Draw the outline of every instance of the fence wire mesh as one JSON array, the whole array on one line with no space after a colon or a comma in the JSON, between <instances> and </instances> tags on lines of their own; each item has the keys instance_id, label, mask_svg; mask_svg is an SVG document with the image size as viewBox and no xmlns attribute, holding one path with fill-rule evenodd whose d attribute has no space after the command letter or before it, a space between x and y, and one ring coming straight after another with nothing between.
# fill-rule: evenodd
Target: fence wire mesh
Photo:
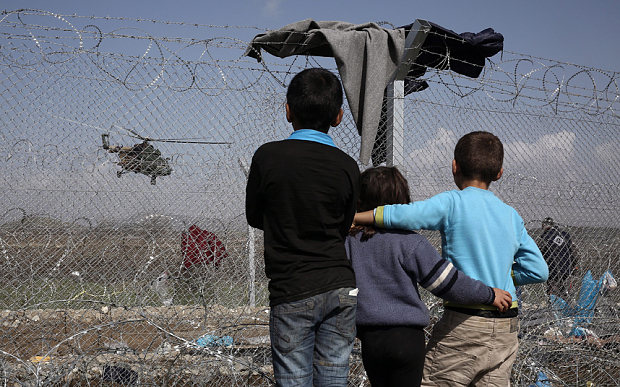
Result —
<instances>
[{"instance_id":1,"label":"fence wire mesh","mask_svg":"<svg viewBox=\"0 0 620 387\"><path fill-rule=\"evenodd\" d=\"M245 179L251 156L261 143L287 137L290 131L283 114L286 87L293 75L305 67L323 66L337 73L332 60L305 56L281 59L266 56L262 64L243 55L254 35L264 31L251 27L214 26L117 18L82 17L32 10L5 11L0 17L0 183L0 384L6 386L144 384L163 385L273 385L268 328L269 313L260 231L249 229L244 216ZM591 380L595 385L620 386L620 299L609 276L619 273L620 223L619 74L505 51L487 60L482 75L474 80L447 70L428 69L423 77L430 87L405 97L404 165L414 201L454 188L449 167L457 138L472 130L489 130L505 142L505 175L490 188L522 215L530 232L541 247L546 244L541 229L543 218L553 217L556 228L569 233L574 247L574 267L561 301L550 302L546 283L522 287L519 354L512 373L512 385L580 386ZM348 110L342 124L331 132L338 146L357 159L361 140ZM357 344L351 357L350 386L368 385ZM435 322L443 309L437 299L423 292ZM594 292L587 294L584 278L592 274ZM423 232L439 250L439 234Z\"/></svg>"}]
</instances>

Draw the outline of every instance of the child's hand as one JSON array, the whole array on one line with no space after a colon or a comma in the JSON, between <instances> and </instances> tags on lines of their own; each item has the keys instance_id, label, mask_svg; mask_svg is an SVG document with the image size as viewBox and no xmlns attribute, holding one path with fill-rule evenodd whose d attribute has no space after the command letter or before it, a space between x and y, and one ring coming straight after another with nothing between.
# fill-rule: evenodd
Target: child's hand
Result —
<instances>
[{"instance_id":1,"label":"child's hand","mask_svg":"<svg viewBox=\"0 0 620 387\"><path fill-rule=\"evenodd\" d=\"M492 288L495 294L495 299L492 305L498 308L500 312L506 312L512 305L512 298L509 292L507 292L501 289L496 288Z\"/></svg>"}]
</instances>

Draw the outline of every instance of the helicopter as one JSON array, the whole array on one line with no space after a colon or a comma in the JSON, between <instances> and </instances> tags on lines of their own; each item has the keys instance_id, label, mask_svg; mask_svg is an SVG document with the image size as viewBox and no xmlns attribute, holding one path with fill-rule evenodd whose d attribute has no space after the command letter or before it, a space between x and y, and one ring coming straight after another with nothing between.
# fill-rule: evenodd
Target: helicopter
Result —
<instances>
[{"instance_id":1,"label":"helicopter","mask_svg":"<svg viewBox=\"0 0 620 387\"><path fill-rule=\"evenodd\" d=\"M102 148L110 153L118 153L118 161L116 164L120 166L121 170L117 172L117 177L122 177L122 175L129 172L140 173L150 177L151 184L155 186L157 177L170 175L173 172L169 162L170 158L164 158L159 150L149 143L152 142L192 143L199 144L231 144L228 142L195 141L187 139L158 139L146 137L140 135L131 129L123 128L131 136L142 140L142 142L133 146L110 145L109 140L109 134L102 134Z\"/></svg>"}]
</instances>

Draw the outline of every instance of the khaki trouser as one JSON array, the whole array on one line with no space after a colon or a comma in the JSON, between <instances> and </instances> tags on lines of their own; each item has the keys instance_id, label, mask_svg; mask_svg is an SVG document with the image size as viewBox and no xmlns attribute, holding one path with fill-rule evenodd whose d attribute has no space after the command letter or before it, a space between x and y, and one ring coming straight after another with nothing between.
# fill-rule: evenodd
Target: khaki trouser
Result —
<instances>
[{"instance_id":1,"label":"khaki trouser","mask_svg":"<svg viewBox=\"0 0 620 387\"><path fill-rule=\"evenodd\" d=\"M427 346L422 386L466 386L505 387L510 385L510 375L512 366L516 358L518 347L518 323L517 318L487 318L467 315L446 309L440 321L435 325L432 336Z\"/></svg>"}]
</instances>

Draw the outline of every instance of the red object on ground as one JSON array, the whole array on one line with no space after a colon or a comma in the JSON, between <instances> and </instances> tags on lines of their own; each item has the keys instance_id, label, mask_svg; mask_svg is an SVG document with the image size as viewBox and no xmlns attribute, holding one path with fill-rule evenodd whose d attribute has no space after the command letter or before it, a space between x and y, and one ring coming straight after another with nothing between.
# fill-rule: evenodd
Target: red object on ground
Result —
<instances>
[{"instance_id":1,"label":"red object on ground","mask_svg":"<svg viewBox=\"0 0 620 387\"><path fill-rule=\"evenodd\" d=\"M192 225L187 232L182 232L181 246L183 257L183 265L186 269L195 266L211 263L218 267L222 260L228 257L223 243L214 233L200 229L197 225Z\"/></svg>"}]
</instances>

